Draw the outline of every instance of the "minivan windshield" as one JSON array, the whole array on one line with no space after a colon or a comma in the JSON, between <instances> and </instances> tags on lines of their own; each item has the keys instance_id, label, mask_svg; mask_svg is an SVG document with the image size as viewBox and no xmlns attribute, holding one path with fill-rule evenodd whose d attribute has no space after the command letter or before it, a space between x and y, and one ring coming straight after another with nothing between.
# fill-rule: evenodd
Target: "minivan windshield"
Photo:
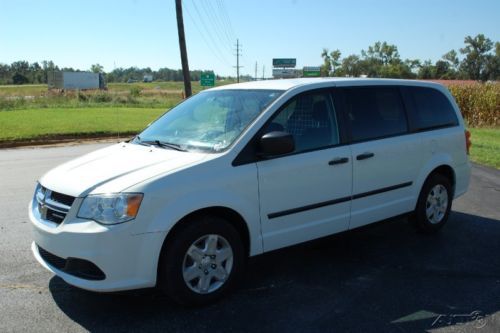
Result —
<instances>
[{"instance_id":1,"label":"minivan windshield","mask_svg":"<svg viewBox=\"0 0 500 333\"><path fill-rule=\"evenodd\" d=\"M174 149L184 151L194 151L217 152L223 150L233 143L248 125L273 101L280 95L283 91L269 90L241 90L227 89L202 92L197 94L178 105L154 122L134 139L132 143L141 144L149 144L168 149Z\"/></svg>"}]
</instances>

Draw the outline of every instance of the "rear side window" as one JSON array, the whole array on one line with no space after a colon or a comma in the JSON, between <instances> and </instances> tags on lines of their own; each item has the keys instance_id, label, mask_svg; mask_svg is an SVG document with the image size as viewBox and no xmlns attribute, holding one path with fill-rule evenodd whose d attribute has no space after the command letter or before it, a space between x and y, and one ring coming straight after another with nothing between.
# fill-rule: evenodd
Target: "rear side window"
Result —
<instances>
[{"instance_id":1,"label":"rear side window","mask_svg":"<svg viewBox=\"0 0 500 333\"><path fill-rule=\"evenodd\" d=\"M443 127L454 126L458 125L458 120L455 112L448 98L439 91L435 89L422 87L407 87L414 105L415 126L417 130L422 130Z\"/></svg>"},{"instance_id":2,"label":"rear side window","mask_svg":"<svg viewBox=\"0 0 500 333\"><path fill-rule=\"evenodd\" d=\"M394 87L385 87L374 86L370 87L344 88L345 108L348 120L350 122L352 141L361 141L392 136L406 133L408 130L408 124L405 111L398 88Z\"/></svg>"}]
</instances>

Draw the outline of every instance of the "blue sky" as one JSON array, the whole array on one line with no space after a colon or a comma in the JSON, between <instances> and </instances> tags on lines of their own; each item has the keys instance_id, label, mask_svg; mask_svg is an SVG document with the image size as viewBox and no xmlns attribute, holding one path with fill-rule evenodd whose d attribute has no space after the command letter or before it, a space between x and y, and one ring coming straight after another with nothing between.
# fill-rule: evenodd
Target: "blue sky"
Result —
<instances>
[{"instance_id":1,"label":"blue sky","mask_svg":"<svg viewBox=\"0 0 500 333\"><path fill-rule=\"evenodd\" d=\"M358 54L376 41L385 41L397 45L402 58L430 59L435 61L448 51L462 47L464 36L482 33L494 41L500 41L500 0L494 0L343 0L183 0L186 35L190 69L211 69L222 75L234 75L236 37L242 45L241 73L253 75L256 61L262 76L262 65L266 66L266 77L271 75L272 57L297 57L297 67L320 65L322 61L320 55L322 48L340 49L343 55ZM106 72L116 67L180 68L174 0L0 0L0 63L10 63L17 60L37 61L52 60L61 67L67 66L85 70L95 63L103 65Z\"/></svg>"}]
</instances>

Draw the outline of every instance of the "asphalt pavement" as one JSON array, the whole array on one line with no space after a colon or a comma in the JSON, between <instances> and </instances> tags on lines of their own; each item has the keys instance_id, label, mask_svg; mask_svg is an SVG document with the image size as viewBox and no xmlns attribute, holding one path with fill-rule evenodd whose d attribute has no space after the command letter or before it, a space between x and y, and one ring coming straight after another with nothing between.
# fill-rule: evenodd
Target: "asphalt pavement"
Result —
<instances>
[{"instance_id":1,"label":"asphalt pavement","mask_svg":"<svg viewBox=\"0 0 500 333\"><path fill-rule=\"evenodd\" d=\"M164 332L245 331L268 332L457 332L500 332L500 171L476 165L472 169L471 185L467 194L455 201L449 222L439 234L429 236L417 233L406 219L396 219L259 256L250 260L246 276L239 289L224 300L204 308L185 308L177 306L154 290L101 294L80 290L67 284L41 267L32 256L30 246L32 238L27 209L37 179L47 170L65 161L102 147L107 144L87 144L69 147L0 149L0 234L0 332L160 331Z\"/></svg>"}]
</instances>

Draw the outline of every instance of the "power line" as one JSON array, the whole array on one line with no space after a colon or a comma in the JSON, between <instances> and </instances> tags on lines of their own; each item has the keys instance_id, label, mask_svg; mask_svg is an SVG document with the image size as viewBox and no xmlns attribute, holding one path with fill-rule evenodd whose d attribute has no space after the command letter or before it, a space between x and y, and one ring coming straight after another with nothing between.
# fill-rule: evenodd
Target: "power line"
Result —
<instances>
[{"instance_id":1,"label":"power line","mask_svg":"<svg viewBox=\"0 0 500 333\"><path fill-rule=\"evenodd\" d=\"M196 1L191 2L193 3L194 8L197 13L201 23L205 30L205 31L209 31L208 26L202 16L196 4ZM208 35L216 49L222 57L225 61L225 59L222 53L218 47L217 48L217 44L215 40L209 32Z\"/></svg>"},{"instance_id":2,"label":"power line","mask_svg":"<svg viewBox=\"0 0 500 333\"><path fill-rule=\"evenodd\" d=\"M213 3L211 0L207 0L209 6L214 15L215 21L220 27L223 34L226 38L226 42L227 41L229 45L231 45L233 40L235 40L230 37L229 27L225 24L222 14L218 9L217 11L217 7L214 7Z\"/></svg>"},{"instance_id":3,"label":"power line","mask_svg":"<svg viewBox=\"0 0 500 333\"><path fill-rule=\"evenodd\" d=\"M213 0L217 2L216 3L219 10L214 12L219 15L221 19L220 22L224 30L223 30L227 35L230 40L234 40L236 38L230 18L227 10L223 0ZM245 61L245 57L242 55L240 47L241 47L241 43L239 46L237 45L237 66L232 66L237 68L237 72L238 72L237 76L239 81L239 68L243 68L245 66L238 65L243 62L249 64ZM207 0L212 8L212 3L208 0ZM238 39L236 43L238 44Z\"/></svg>"},{"instance_id":4,"label":"power line","mask_svg":"<svg viewBox=\"0 0 500 333\"><path fill-rule=\"evenodd\" d=\"M210 23L212 23L213 30L218 38L222 45L227 46L230 52L231 50L231 45L232 43L230 39L228 39L227 35L224 30L224 27L221 25L220 20L216 12L214 11L210 0L209 0L207 6L205 1L201 1L202 7L206 14L208 18ZM226 39L223 38L226 37Z\"/></svg>"},{"instance_id":5,"label":"power line","mask_svg":"<svg viewBox=\"0 0 500 333\"><path fill-rule=\"evenodd\" d=\"M230 18L228 14L225 6L223 0L217 0L217 4L222 14L221 16L222 16L224 20L230 34L230 40L234 40L234 39L236 36L233 29Z\"/></svg>"},{"instance_id":6,"label":"power line","mask_svg":"<svg viewBox=\"0 0 500 333\"><path fill-rule=\"evenodd\" d=\"M227 66L231 66L231 64L222 55L222 57L218 54L214 50L212 46L208 41L191 14L187 6L185 6L186 11L196 29L197 29L200 35L214 56L223 64Z\"/></svg>"},{"instance_id":7,"label":"power line","mask_svg":"<svg viewBox=\"0 0 500 333\"><path fill-rule=\"evenodd\" d=\"M221 58L221 56L215 52L211 44L209 43L204 34L197 24L187 7L185 7L187 13L193 23L195 27L198 31L200 35L212 53L219 61L225 65L231 66L228 61L224 58Z\"/></svg>"}]
</instances>

